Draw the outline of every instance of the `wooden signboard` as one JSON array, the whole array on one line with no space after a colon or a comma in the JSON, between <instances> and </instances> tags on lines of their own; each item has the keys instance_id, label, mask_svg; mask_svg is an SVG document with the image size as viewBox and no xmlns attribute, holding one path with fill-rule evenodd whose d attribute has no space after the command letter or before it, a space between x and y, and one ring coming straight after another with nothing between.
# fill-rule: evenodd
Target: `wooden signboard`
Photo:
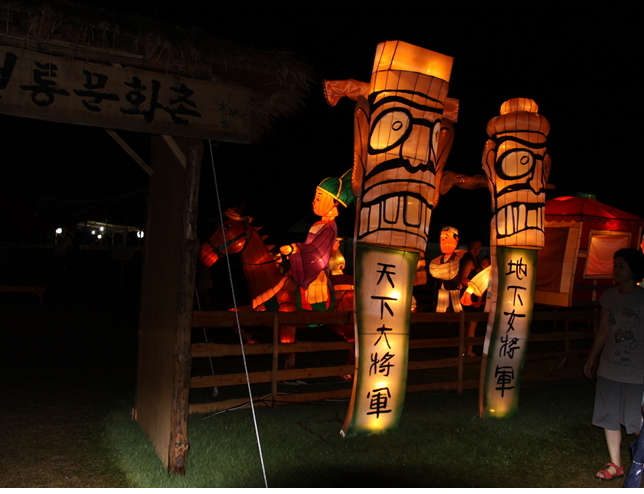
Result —
<instances>
[{"instance_id":1,"label":"wooden signboard","mask_svg":"<svg viewBox=\"0 0 644 494\"><path fill-rule=\"evenodd\" d=\"M157 134L200 138L229 142L250 143L250 88L147 71L129 67L116 67L79 61L0 45L0 113L37 119Z\"/></svg>"}]
</instances>

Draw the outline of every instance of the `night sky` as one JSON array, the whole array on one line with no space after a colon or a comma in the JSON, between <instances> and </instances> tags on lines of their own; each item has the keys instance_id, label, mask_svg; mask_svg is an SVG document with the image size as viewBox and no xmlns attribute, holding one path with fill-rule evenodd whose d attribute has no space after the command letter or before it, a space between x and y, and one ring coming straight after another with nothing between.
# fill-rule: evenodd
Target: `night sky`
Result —
<instances>
[{"instance_id":1,"label":"night sky","mask_svg":"<svg viewBox=\"0 0 644 494\"><path fill-rule=\"evenodd\" d=\"M547 147L554 164L549 182L556 187L547 198L584 192L594 193L601 202L644 217L644 205L639 197L640 180L637 132L641 129L638 66L642 59L641 41L632 27L635 13L587 4L582 10L536 7L532 13L525 4L506 9L500 3L446 2L392 2L389 10L364 2L327 3L273 2L254 7L247 2L211 2L185 0L169 6L153 0L110 0L79 2L167 21L184 28L196 27L221 37L263 49L289 51L309 64L316 75L305 107L295 117L281 120L259 146L224 144L214 147L214 159L222 195L222 207L245 203L245 211L274 234L284 232L308 212L315 187L326 176L339 176L352 165L353 101L343 100L333 109L324 103L321 79L369 79L376 45L381 41L398 39L454 57L449 96L461 102L455 140L446 169L470 175L482 173L480 162L487 121L498 114L501 102L513 97L533 98L552 126ZM115 220L126 214L130 223L143 222L143 194L127 195L146 185L147 177L100 128L87 128L0 116L4 161L0 178L0 191L24 197L43 195L83 199L118 197L122 207L103 213ZM459 228L463 237L488 236L490 211L488 190L466 191L454 189L440 200L431 223L434 232L448 223ZM207 235L218 223L210 158L206 147L200 204L200 235ZM145 135L125 134L127 141L147 155Z\"/></svg>"}]
</instances>

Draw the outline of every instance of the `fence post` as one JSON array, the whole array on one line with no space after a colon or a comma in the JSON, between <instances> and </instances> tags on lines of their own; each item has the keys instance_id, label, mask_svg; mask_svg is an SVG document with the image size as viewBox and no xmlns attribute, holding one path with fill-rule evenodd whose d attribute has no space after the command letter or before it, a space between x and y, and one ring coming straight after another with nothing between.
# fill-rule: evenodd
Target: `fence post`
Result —
<instances>
[{"instance_id":1,"label":"fence post","mask_svg":"<svg viewBox=\"0 0 644 494\"><path fill-rule=\"evenodd\" d=\"M279 324L278 311L275 311L273 317L273 333L272 360L271 383L272 408L275 408L277 401L277 374L278 370L279 348Z\"/></svg>"},{"instance_id":2,"label":"fence post","mask_svg":"<svg viewBox=\"0 0 644 494\"><path fill-rule=\"evenodd\" d=\"M459 342L457 362L457 391L460 395L462 393L463 385L463 375L464 355L465 347L464 343L465 333L465 312L461 310L460 314L459 329Z\"/></svg>"}]
</instances>

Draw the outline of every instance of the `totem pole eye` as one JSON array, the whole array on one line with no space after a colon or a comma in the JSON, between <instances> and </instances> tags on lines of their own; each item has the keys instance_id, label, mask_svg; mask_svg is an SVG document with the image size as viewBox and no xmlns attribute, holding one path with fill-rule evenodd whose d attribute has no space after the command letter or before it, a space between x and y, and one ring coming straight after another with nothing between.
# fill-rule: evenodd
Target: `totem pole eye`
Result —
<instances>
[{"instance_id":1,"label":"totem pole eye","mask_svg":"<svg viewBox=\"0 0 644 494\"><path fill-rule=\"evenodd\" d=\"M371 135L369 143L370 150L377 153L387 151L397 146L407 138L412 128L411 115L408 111L401 109L392 109L381 112L374 121L371 131Z\"/></svg>"},{"instance_id":2,"label":"totem pole eye","mask_svg":"<svg viewBox=\"0 0 644 494\"><path fill-rule=\"evenodd\" d=\"M530 174L533 170L535 163L535 157L531 151L524 149L512 149L504 154L498 162L497 168L497 172L500 178L507 180L510 179L517 179L522 178Z\"/></svg>"}]
</instances>

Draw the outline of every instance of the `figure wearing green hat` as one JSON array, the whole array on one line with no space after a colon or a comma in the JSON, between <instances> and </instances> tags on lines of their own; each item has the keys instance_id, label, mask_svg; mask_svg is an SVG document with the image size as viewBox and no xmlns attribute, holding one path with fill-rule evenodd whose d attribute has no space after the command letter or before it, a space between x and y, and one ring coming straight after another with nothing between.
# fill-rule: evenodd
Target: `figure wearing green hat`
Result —
<instances>
[{"instance_id":1,"label":"figure wearing green hat","mask_svg":"<svg viewBox=\"0 0 644 494\"><path fill-rule=\"evenodd\" d=\"M332 289L329 279L329 260L334 250L337 250L336 240L338 233L335 219L338 214L338 205L347 206L352 203L355 198L350 188L351 174L351 169L340 178L332 177L326 178L317 186L313 204L313 211L322 218L312 225L309 231L305 242L286 245L280 248L280 252L289 257L293 280L306 292L301 303L305 306L310 306L314 310L324 310L329 309Z\"/></svg>"}]
</instances>

